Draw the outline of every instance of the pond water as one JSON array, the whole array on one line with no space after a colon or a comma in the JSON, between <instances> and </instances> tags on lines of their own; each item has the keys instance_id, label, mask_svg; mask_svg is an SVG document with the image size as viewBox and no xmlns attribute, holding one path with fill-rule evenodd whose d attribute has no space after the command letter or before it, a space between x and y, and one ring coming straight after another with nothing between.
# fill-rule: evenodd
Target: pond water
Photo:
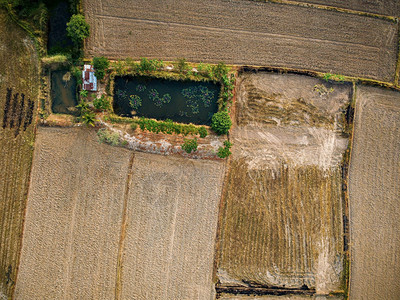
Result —
<instances>
[{"instance_id":1,"label":"pond water","mask_svg":"<svg viewBox=\"0 0 400 300\"><path fill-rule=\"evenodd\" d=\"M217 102L220 90L220 85L209 82L179 81L159 79L146 77L133 77L126 76L115 78L114 93L114 102L113 107L116 114L127 117L138 116L142 116L161 120L170 119L177 122L210 125L212 116L218 109Z\"/></svg>"},{"instance_id":2,"label":"pond water","mask_svg":"<svg viewBox=\"0 0 400 300\"><path fill-rule=\"evenodd\" d=\"M76 80L74 76L67 70L60 70L51 72L51 90L52 106L52 110L54 113L73 114L77 111L75 107L78 103L77 104L76 91Z\"/></svg>"},{"instance_id":3,"label":"pond water","mask_svg":"<svg viewBox=\"0 0 400 300\"><path fill-rule=\"evenodd\" d=\"M53 1L53 3L49 4L49 10L50 18L49 22L48 45L48 50L49 54L64 53L71 49L73 45L72 40L67 36L66 25L69 21L72 15L70 11L68 1Z\"/></svg>"}]
</instances>

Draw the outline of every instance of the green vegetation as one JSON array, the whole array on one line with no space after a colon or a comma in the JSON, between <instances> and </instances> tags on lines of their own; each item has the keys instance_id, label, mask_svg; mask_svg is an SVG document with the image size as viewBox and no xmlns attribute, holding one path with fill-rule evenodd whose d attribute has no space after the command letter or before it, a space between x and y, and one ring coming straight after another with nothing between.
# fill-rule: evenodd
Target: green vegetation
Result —
<instances>
[{"instance_id":1,"label":"green vegetation","mask_svg":"<svg viewBox=\"0 0 400 300\"><path fill-rule=\"evenodd\" d=\"M99 98L97 98L93 100L93 105L95 109L105 111L109 110L111 107L110 101L107 100L104 94Z\"/></svg>"},{"instance_id":2,"label":"green vegetation","mask_svg":"<svg viewBox=\"0 0 400 300\"><path fill-rule=\"evenodd\" d=\"M125 141L121 141L119 134L116 132L114 132L104 128L101 128L97 133L97 137L98 135L99 142L109 144L113 146L118 146L126 144L126 142Z\"/></svg>"},{"instance_id":3,"label":"green vegetation","mask_svg":"<svg viewBox=\"0 0 400 300\"><path fill-rule=\"evenodd\" d=\"M185 58L179 58L175 63L175 65L179 73L183 74L189 71L190 68Z\"/></svg>"},{"instance_id":4,"label":"green vegetation","mask_svg":"<svg viewBox=\"0 0 400 300\"><path fill-rule=\"evenodd\" d=\"M159 121L142 117L137 119L133 119L132 129L136 129L137 126L139 126L141 130L147 130L151 132L157 133L174 134L183 134L185 137L189 134L194 135L199 134L202 138L206 137L208 133L206 128L203 126L196 126L192 124L184 124L176 123L169 119L165 121Z\"/></svg>"},{"instance_id":5,"label":"green vegetation","mask_svg":"<svg viewBox=\"0 0 400 300\"><path fill-rule=\"evenodd\" d=\"M186 152L190 154L192 152L196 151L198 146L197 139L198 138L192 139L186 139L185 137L184 142L181 147Z\"/></svg>"},{"instance_id":6,"label":"green vegetation","mask_svg":"<svg viewBox=\"0 0 400 300\"><path fill-rule=\"evenodd\" d=\"M341 82L344 82L345 80L345 76L337 74L325 73L323 75L323 79L328 82L330 80Z\"/></svg>"},{"instance_id":7,"label":"green vegetation","mask_svg":"<svg viewBox=\"0 0 400 300\"><path fill-rule=\"evenodd\" d=\"M105 70L108 69L109 65L109 60L106 58L102 56L100 57L94 57L92 62L94 67L95 71L94 75L98 78L97 79L101 80L104 78L105 74Z\"/></svg>"},{"instance_id":8,"label":"green vegetation","mask_svg":"<svg viewBox=\"0 0 400 300\"><path fill-rule=\"evenodd\" d=\"M214 114L212 118L211 128L219 135L225 134L228 133L228 132L232 125L232 121L231 120L228 112L226 111L222 111Z\"/></svg>"},{"instance_id":9,"label":"green vegetation","mask_svg":"<svg viewBox=\"0 0 400 300\"><path fill-rule=\"evenodd\" d=\"M225 158L232 154L231 153L230 148L232 147L232 143L231 143L227 140L225 141L224 142L224 147L219 147L217 154L217 156L221 158Z\"/></svg>"},{"instance_id":10,"label":"green vegetation","mask_svg":"<svg viewBox=\"0 0 400 300\"><path fill-rule=\"evenodd\" d=\"M47 56L42 58L42 62L44 65L48 65L56 63L66 63L69 59L70 58L66 55L62 54L55 54L57 55Z\"/></svg>"},{"instance_id":11,"label":"green vegetation","mask_svg":"<svg viewBox=\"0 0 400 300\"><path fill-rule=\"evenodd\" d=\"M92 111L90 109L87 103L82 99L81 99L80 103L75 107L79 110L79 120L88 126L94 126L96 120L95 117L95 113Z\"/></svg>"},{"instance_id":12,"label":"green vegetation","mask_svg":"<svg viewBox=\"0 0 400 300\"><path fill-rule=\"evenodd\" d=\"M89 25L86 21L84 16L80 14L76 14L72 16L70 20L67 24L67 34L71 39L74 43L75 45L80 46L86 37L87 38L89 35L89 29L90 29Z\"/></svg>"}]
</instances>

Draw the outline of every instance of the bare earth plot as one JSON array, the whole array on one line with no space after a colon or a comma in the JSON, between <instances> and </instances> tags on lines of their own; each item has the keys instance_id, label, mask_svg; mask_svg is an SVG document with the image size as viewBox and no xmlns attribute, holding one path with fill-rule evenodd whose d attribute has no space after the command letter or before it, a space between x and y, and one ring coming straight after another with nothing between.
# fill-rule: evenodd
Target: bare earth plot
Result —
<instances>
[{"instance_id":1,"label":"bare earth plot","mask_svg":"<svg viewBox=\"0 0 400 300\"><path fill-rule=\"evenodd\" d=\"M400 97L399 93L368 87L359 87L357 92L354 139L350 168L349 196L350 210L351 246L351 266L350 299L384 299L391 300L399 299L400 291L400 152Z\"/></svg>"},{"instance_id":2,"label":"bare earth plot","mask_svg":"<svg viewBox=\"0 0 400 300\"><path fill-rule=\"evenodd\" d=\"M124 189L127 176L130 157L132 153L126 150L100 144L96 141L94 132L83 128L68 129L46 128L41 127L38 131L34 156L31 184L29 191L20 268L15 293L15 299L114 299L117 257L122 216Z\"/></svg>"},{"instance_id":3,"label":"bare earth plot","mask_svg":"<svg viewBox=\"0 0 400 300\"><path fill-rule=\"evenodd\" d=\"M253 284L286 288L299 288L306 284L308 288L315 288L317 294L326 294L334 290L340 290L340 280L342 269L343 245L341 160L347 146L347 138L341 134L343 123L340 113L349 102L351 87L347 85L334 85L306 76L260 73L256 74L243 74L239 79L236 113L237 125L232 132L233 148L230 170L224 190L224 213L221 226L221 236L217 275L221 286L247 286ZM315 90L317 84L320 92Z\"/></svg>"},{"instance_id":4,"label":"bare earth plot","mask_svg":"<svg viewBox=\"0 0 400 300\"><path fill-rule=\"evenodd\" d=\"M38 59L33 43L25 33L15 24L7 20L6 13L0 9L0 292L0 299L11 297L15 284L16 277L20 254L23 224L33 151L35 112L35 103L37 99L39 82Z\"/></svg>"},{"instance_id":5,"label":"bare earth plot","mask_svg":"<svg viewBox=\"0 0 400 300\"><path fill-rule=\"evenodd\" d=\"M135 157L131 184L128 197L126 234L122 264L122 286L121 299L213 299L214 291L212 278L216 230L217 226L219 200L221 196L221 192L224 170L224 163L220 162L193 160L151 154L137 153Z\"/></svg>"},{"instance_id":6,"label":"bare earth plot","mask_svg":"<svg viewBox=\"0 0 400 300\"><path fill-rule=\"evenodd\" d=\"M400 2L397 0L345 0L347 1L339 0L301 0L297 2L303 2L330 6L349 9L366 12L378 14L390 16L400 16Z\"/></svg>"},{"instance_id":7,"label":"bare earth plot","mask_svg":"<svg viewBox=\"0 0 400 300\"><path fill-rule=\"evenodd\" d=\"M84 0L83 4L86 16L90 24L92 32L86 45L86 55L104 55L110 58L147 57L172 60L182 56L191 61L220 62L239 64L264 65L307 69L365 77L393 82L397 57L398 38L397 25L389 21L368 17L306 7L241 0L228 1L218 0L204 0L196 1L186 0L172 1L140 0L128 5L123 0Z\"/></svg>"}]
</instances>

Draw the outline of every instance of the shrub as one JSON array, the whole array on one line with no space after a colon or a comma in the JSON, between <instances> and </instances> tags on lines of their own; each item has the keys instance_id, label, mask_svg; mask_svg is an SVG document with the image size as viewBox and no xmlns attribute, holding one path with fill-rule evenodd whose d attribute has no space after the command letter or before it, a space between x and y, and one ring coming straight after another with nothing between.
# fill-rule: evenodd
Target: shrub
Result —
<instances>
[{"instance_id":1,"label":"shrub","mask_svg":"<svg viewBox=\"0 0 400 300\"><path fill-rule=\"evenodd\" d=\"M97 98L93 100L93 104L96 109L100 110L104 110L104 111L109 109L110 107L110 103L103 94L100 98Z\"/></svg>"},{"instance_id":2,"label":"shrub","mask_svg":"<svg viewBox=\"0 0 400 300\"><path fill-rule=\"evenodd\" d=\"M214 114L212 118L211 128L219 135L226 134L232 126L232 122L229 115L227 111L222 111Z\"/></svg>"},{"instance_id":3,"label":"shrub","mask_svg":"<svg viewBox=\"0 0 400 300\"><path fill-rule=\"evenodd\" d=\"M101 128L97 133L98 138L100 143L105 143L109 144L113 146L117 146L121 144L120 142L120 138L118 133L114 132L104 128Z\"/></svg>"},{"instance_id":4,"label":"shrub","mask_svg":"<svg viewBox=\"0 0 400 300\"><path fill-rule=\"evenodd\" d=\"M216 65L212 67L212 72L216 80L220 80L224 77L227 77L229 70L229 68L222 62L221 62Z\"/></svg>"},{"instance_id":5,"label":"shrub","mask_svg":"<svg viewBox=\"0 0 400 300\"><path fill-rule=\"evenodd\" d=\"M89 24L85 21L85 17L83 15L79 14L74 14L76 15L72 15L70 20L67 24L67 34L75 44L79 46L83 41L83 40L89 36L90 28Z\"/></svg>"},{"instance_id":6,"label":"shrub","mask_svg":"<svg viewBox=\"0 0 400 300\"><path fill-rule=\"evenodd\" d=\"M184 142L181 147L185 152L190 153L197 150L198 145L197 140L197 138L193 139L186 139L185 137Z\"/></svg>"},{"instance_id":7,"label":"shrub","mask_svg":"<svg viewBox=\"0 0 400 300\"><path fill-rule=\"evenodd\" d=\"M81 98L82 98L86 99L88 96L88 91L86 90L81 90L80 93Z\"/></svg>"},{"instance_id":8,"label":"shrub","mask_svg":"<svg viewBox=\"0 0 400 300\"><path fill-rule=\"evenodd\" d=\"M81 121L88 126L94 126L95 120L95 113L89 110L88 110L84 112L83 113L81 116Z\"/></svg>"},{"instance_id":9,"label":"shrub","mask_svg":"<svg viewBox=\"0 0 400 300\"><path fill-rule=\"evenodd\" d=\"M106 58L102 56L103 57L94 57L92 62L95 70L95 75L99 80L103 79L105 75L105 71L109 66L109 60Z\"/></svg>"},{"instance_id":10,"label":"shrub","mask_svg":"<svg viewBox=\"0 0 400 300\"><path fill-rule=\"evenodd\" d=\"M179 72L179 73L183 73L188 71L189 70L189 66L188 63L187 63L185 58L179 58L178 60L177 58L176 64L175 62L176 66L176 67Z\"/></svg>"},{"instance_id":11,"label":"shrub","mask_svg":"<svg viewBox=\"0 0 400 300\"><path fill-rule=\"evenodd\" d=\"M198 130L198 132L201 138L205 138L208 134L208 133L207 129L203 126L201 126Z\"/></svg>"},{"instance_id":12,"label":"shrub","mask_svg":"<svg viewBox=\"0 0 400 300\"><path fill-rule=\"evenodd\" d=\"M230 149L232 145L227 139L225 142L224 140L224 147L219 147L217 154L217 156L221 158L225 158L231 155Z\"/></svg>"}]
</instances>

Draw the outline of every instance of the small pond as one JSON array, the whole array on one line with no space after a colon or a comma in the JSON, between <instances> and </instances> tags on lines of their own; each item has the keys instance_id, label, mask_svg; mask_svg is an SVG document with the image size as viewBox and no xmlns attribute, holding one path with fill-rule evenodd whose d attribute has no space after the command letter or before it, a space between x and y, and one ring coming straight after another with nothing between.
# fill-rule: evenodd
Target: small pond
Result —
<instances>
[{"instance_id":1,"label":"small pond","mask_svg":"<svg viewBox=\"0 0 400 300\"><path fill-rule=\"evenodd\" d=\"M53 113L74 114L76 110L75 106L77 105L76 90L76 80L74 76L67 70L59 70L51 72L51 87L52 109Z\"/></svg>"},{"instance_id":2,"label":"small pond","mask_svg":"<svg viewBox=\"0 0 400 300\"><path fill-rule=\"evenodd\" d=\"M49 9L50 18L49 23L48 44L48 48L49 54L63 53L67 51L72 48L73 44L72 40L67 36L66 25L69 21L72 15L70 9L68 1L49 1Z\"/></svg>"},{"instance_id":3,"label":"small pond","mask_svg":"<svg viewBox=\"0 0 400 300\"><path fill-rule=\"evenodd\" d=\"M220 91L220 86L211 82L180 81L168 80L145 77L133 77L126 76L115 78L114 93L114 112L120 116L131 117L135 115L162 120L169 119L177 122L210 125L212 116L218 109L217 101Z\"/></svg>"}]
</instances>

